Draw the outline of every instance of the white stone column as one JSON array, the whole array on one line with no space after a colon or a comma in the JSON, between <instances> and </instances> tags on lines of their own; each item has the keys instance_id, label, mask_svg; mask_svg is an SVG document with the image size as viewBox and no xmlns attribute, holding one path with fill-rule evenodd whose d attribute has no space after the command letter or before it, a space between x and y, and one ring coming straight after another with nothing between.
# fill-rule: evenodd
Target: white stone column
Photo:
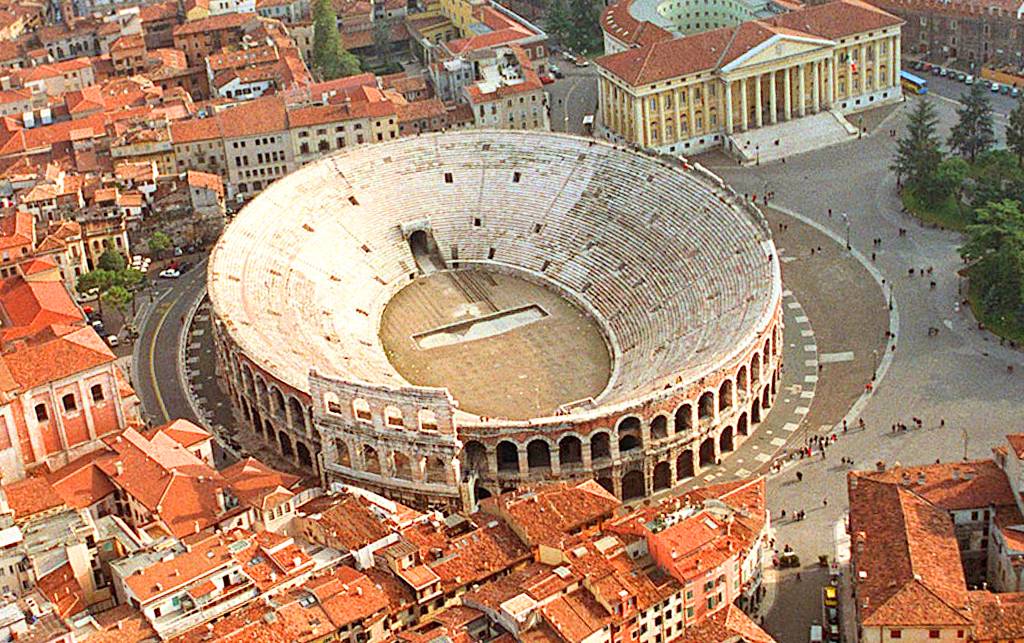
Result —
<instances>
[{"instance_id":1,"label":"white stone column","mask_svg":"<svg viewBox=\"0 0 1024 643\"><path fill-rule=\"evenodd\" d=\"M694 94L692 85L686 88L688 113L687 126L688 136L692 136L696 135L695 111L694 100Z\"/></svg>"},{"instance_id":2,"label":"white stone column","mask_svg":"<svg viewBox=\"0 0 1024 643\"><path fill-rule=\"evenodd\" d=\"M739 80L739 84L741 89L741 94L740 98L742 115L741 122L743 132L748 130L749 113L748 95L748 78L744 78Z\"/></svg>"},{"instance_id":3,"label":"white stone column","mask_svg":"<svg viewBox=\"0 0 1024 643\"><path fill-rule=\"evenodd\" d=\"M772 71L769 75L769 107L770 111L769 120L771 124L776 124L778 111L776 85L776 71Z\"/></svg>"},{"instance_id":4,"label":"white stone column","mask_svg":"<svg viewBox=\"0 0 1024 643\"><path fill-rule=\"evenodd\" d=\"M895 78L894 87L900 87L899 74L901 70L901 37L898 33L893 39L893 52L894 62Z\"/></svg>"},{"instance_id":5,"label":"white stone column","mask_svg":"<svg viewBox=\"0 0 1024 643\"><path fill-rule=\"evenodd\" d=\"M805 105L806 97L806 79L805 64L801 63L798 68L798 85L797 108L798 117L802 117L806 115L806 109Z\"/></svg>"},{"instance_id":6,"label":"white stone column","mask_svg":"<svg viewBox=\"0 0 1024 643\"><path fill-rule=\"evenodd\" d=\"M788 66L784 71L784 116L787 121L792 119L792 93L791 80L792 68Z\"/></svg>"},{"instance_id":7,"label":"white stone column","mask_svg":"<svg viewBox=\"0 0 1024 643\"><path fill-rule=\"evenodd\" d=\"M874 69L874 76L875 80L873 89L877 91L883 87L887 86L881 77L881 42L879 38L873 41Z\"/></svg>"},{"instance_id":8,"label":"white stone column","mask_svg":"<svg viewBox=\"0 0 1024 643\"><path fill-rule=\"evenodd\" d=\"M763 127L763 113L762 90L762 75L759 74L752 77L755 84L755 121L756 127L760 128Z\"/></svg>"},{"instance_id":9,"label":"white stone column","mask_svg":"<svg viewBox=\"0 0 1024 643\"><path fill-rule=\"evenodd\" d=\"M726 80L724 93L725 95L725 129L727 135L731 135L734 131L733 114L732 108L733 104L732 97L732 80Z\"/></svg>"},{"instance_id":10,"label":"white stone column","mask_svg":"<svg viewBox=\"0 0 1024 643\"><path fill-rule=\"evenodd\" d=\"M642 105L643 99L639 97L635 97L633 106L634 110L633 138L635 143L644 147L645 143L644 132L646 128L643 113L643 109Z\"/></svg>"},{"instance_id":11,"label":"white stone column","mask_svg":"<svg viewBox=\"0 0 1024 643\"><path fill-rule=\"evenodd\" d=\"M836 60L834 57L829 59L830 88L831 96L830 101L833 107L834 107L838 99L837 69L836 64Z\"/></svg>"},{"instance_id":12,"label":"white stone column","mask_svg":"<svg viewBox=\"0 0 1024 643\"><path fill-rule=\"evenodd\" d=\"M820 92L821 88L820 75L820 61L817 60L812 63L812 106L814 114L820 112Z\"/></svg>"}]
</instances>

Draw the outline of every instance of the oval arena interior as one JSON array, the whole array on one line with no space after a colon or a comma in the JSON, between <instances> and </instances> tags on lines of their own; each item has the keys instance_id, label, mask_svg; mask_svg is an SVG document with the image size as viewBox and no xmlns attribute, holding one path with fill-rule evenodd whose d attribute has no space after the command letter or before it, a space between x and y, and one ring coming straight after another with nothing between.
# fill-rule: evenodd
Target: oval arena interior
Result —
<instances>
[{"instance_id":1,"label":"oval arena interior","mask_svg":"<svg viewBox=\"0 0 1024 643\"><path fill-rule=\"evenodd\" d=\"M593 140L547 133L468 131L419 136L357 148L326 157L276 182L245 207L228 228L211 256L208 276L220 368L240 422L325 480L357 484L414 506L470 507L480 498L530 481L591 477L623 499L642 497L700 474L754 431L775 398L781 354L781 287L778 257L761 213L700 167L676 164Z\"/></svg>"}]
</instances>

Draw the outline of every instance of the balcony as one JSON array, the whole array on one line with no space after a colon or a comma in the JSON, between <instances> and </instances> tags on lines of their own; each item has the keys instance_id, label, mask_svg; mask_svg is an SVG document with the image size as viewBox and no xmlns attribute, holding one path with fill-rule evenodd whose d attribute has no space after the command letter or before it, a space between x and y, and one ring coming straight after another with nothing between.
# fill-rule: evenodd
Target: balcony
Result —
<instances>
[{"instance_id":1,"label":"balcony","mask_svg":"<svg viewBox=\"0 0 1024 643\"><path fill-rule=\"evenodd\" d=\"M241 585L227 587L222 594L207 604L176 612L151 620L151 624L159 636L164 640L183 633L202 624L217 618L243 605L256 598L260 592L253 583L246 583Z\"/></svg>"}]
</instances>

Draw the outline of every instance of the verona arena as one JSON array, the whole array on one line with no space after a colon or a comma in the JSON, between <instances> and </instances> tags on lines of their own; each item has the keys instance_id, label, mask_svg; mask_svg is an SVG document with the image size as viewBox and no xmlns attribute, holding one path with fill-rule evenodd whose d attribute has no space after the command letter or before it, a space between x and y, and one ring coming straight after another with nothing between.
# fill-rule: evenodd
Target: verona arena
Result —
<instances>
[{"instance_id":1,"label":"verona arena","mask_svg":"<svg viewBox=\"0 0 1024 643\"><path fill-rule=\"evenodd\" d=\"M468 507L478 499L531 481L591 477L627 501L667 488L713 465L754 430L774 401L781 358L781 284L778 258L767 226L758 210L698 165L680 164L588 139L555 134L508 131L469 131L426 135L359 147L323 158L274 183L240 211L212 252L207 274L219 363L239 421L324 480L357 484L415 506Z\"/></svg>"}]
</instances>

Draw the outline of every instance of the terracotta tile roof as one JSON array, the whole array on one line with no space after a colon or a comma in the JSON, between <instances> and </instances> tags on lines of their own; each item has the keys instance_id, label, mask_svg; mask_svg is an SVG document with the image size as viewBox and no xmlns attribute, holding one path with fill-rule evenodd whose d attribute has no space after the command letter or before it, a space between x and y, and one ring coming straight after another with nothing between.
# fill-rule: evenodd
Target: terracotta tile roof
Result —
<instances>
[{"instance_id":1,"label":"terracotta tile roof","mask_svg":"<svg viewBox=\"0 0 1024 643\"><path fill-rule=\"evenodd\" d=\"M31 245L33 241L33 218L31 214L24 212L12 211L0 218L0 248L9 248L17 246Z\"/></svg>"},{"instance_id":2,"label":"terracotta tile roof","mask_svg":"<svg viewBox=\"0 0 1024 643\"><path fill-rule=\"evenodd\" d=\"M94 643L140 643L154 641L158 638L156 633L141 612L126 603L115 608L98 613L94 617L97 622L102 629L89 635L89 642Z\"/></svg>"},{"instance_id":3,"label":"terracotta tile roof","mask_svg":"<svg viewBox=\"0 0 1024 643\"><path fill-rule=\"evenodd\" d=\"M184 120L174 122L170 125L172 141L177 144L219 139L224 136L220 119L215 116L205 118Z\"/></svg>"},{"instance_id":4,"label":"terracotta tile roof","mask_svg":"<svg viewBox=\"0 0 1024 643\"><path fill-rule=\"evenodd\" d=\"M737 640L746 643L775 643L775 639L762 629L739 608L733 604L729 606L716 612L698 623L695 627L687 628L685 635L685 640L695 643L732 643Z\"/></svg>"},{"instance_id":5,"label":"terracotta tile roof","mask_svg":"<svg viewBox=\"0 0 1024 643\"><path fill-rule=\"evenodd\" d=\"M144 603L200 580L222 567L236 564L226 544L217 536L209 535L190 546L190 550L175 556L169 560L160 561L146 568L139 573L132 574L124 578L124 583L140 601Z\"/></svg>"},{"instance_id":6,"label":"terracotta tile roof","mask_svg":"<svg viewBox=\"0 0 1024 643\"><path fill-rule=\"evenodd\" d=\"M969 598L974 618L974 625L971 631L971 640L981 642L1007 641L1024 639L1024 593L995 593L987 591L970 591Z\"/></svg>"},{"instance_id":7,"label":"terracotta tile roof","mask_svg":"<svg viewBox=\"0 0 1024 643\"><path fill-rule=\"evenodd\" d=\"M87 508L114 493L116 489L107 476L96 464L100 461L116 457L114 453L107 449L99 449L76 459L64 466L50 473L46 477L53 489L69 507L81 509Z\"/></svg>"},{"instance_id":8,"label":"terracotta tile roof","mask_svg":"<svg viewBox=\"0 0 1024 643\"><path fill-rule=\"evenodd\" d=\"M410 102L404 105L399 105L396 111L399 122L408 122L423 119L442 117L447 116L447 109L443 102L436 98L432 98Z\"/></svg>"},{"instance_id":9,"label":"terracotta tile roof","mask_svg":"<svg viewBox=\"0 0 1024 643\"><path fill-rule=\"evenodd\" d=\"M630 49L598 58L596 64L633 86L649 84L664 80L716 69L719 58L731 39L733 28L721 28L667 41L660 41L644 47Z\"/></svg>"},{"instance_id":10,"label":"terracotta tile roof","mask_svg":"<svg viewBox=\"0 0 1024 643\"><path fill-rule=\"evenodd\" d=\"M949 514L901 485L879 481L851 472L848 483L850 503L850 527L856 588L863 625L916 626L965 625L970 623L967 591L957 542Z\"/></svg>"},{"instance_id":11,"label":"terracotta tile roof","mask_svg":"<svg viewBox=\"0 0 1024 643\"><path fill-rule=\"evenodd\" d=\"M3 360L11 374L23 389L29 389L91 369L109 364L115 360L115 356L91 327L63 327L56 325L49 327L53 336L44 340L38 337L27 345L3 356Z\"/></svg>"},{"instance_id":12,"label":"terracotta tile roof","mask_svg":"<svg viewBox=\"0 0 1024 643\"><path fill-rule=\"evenodd\" d=\"M296 511L307 515L308 519L316 522L330 535L335 547L352 550L358 549L383 538L390 533L390 529L372 511L368 502L359 496L345 494L340 496L336 495L321 496L301 505Z\"/></svg>"},{"instance_id":13,"label":"terracotta tile roof","mask_svg":"<svg viewBox=\"0 0 1024 643\"><path fill-rule=\"evenodd\" d=\"M0 307L9 322L2 330L2 337L5 341L34 335L54 324L73 325L85 323L81 312L71 299L63 283L48 281L27 281L21 277L15 276L4 280L0 287Z\"/></svg>"},{"instance_id":14,"label":"terracotta tile roof","mask_svg":"<svg viewBox=\"0 0 1024 643\"><path fill-rule=\"evenodd\" d=\"M473 584L530 559L531 552L507 525L492 523L456 538L447 539L440 558L432 561L426 561L431 570L441 578L443 590L447 593L456 588Z\"/></svg>"},{"instance_id":15,"label":"terracotta tile roof","mask_svg":"<svg viewBox=\"0 0 1024 643\"><path fill-rule=\"evenodd\" d=\"M143 23L164 20L172 20L177 18L177 2L160 2L141 6L139 10L139 15L140 19Z\"/></svg>"},{"instance_id":16,"label":"terracotta tile roof","mask_svg":"<svg viewBox=\"0 0 1024 643\"><path fill-rule=\"evenodd\" d=\"M34 258L19 265L18 269L22 275L29 276L40 274L58 268L57 264L51 256L43 256L42 257Z\"/></svg>"},{"instance_id":17,"label":"terracotta tile roof","mask_svg":"<svg viewBox=\"0 0 1024 643\"><path fill-rule=\"evenodd\" d=\"M83 589L74 574L69 561L52 572L38 579L37 586L42 593L54 604L57 612L61 617L66 619L81 612L86 609L85 595Z\"/></svg>"},{"instance_id":18,"label":"terracotta tile roof","mask_svg":"<svg viewBox=\"0 0 1024 643\"><path fill-rule=\"evenodd\" d=\"M15 518L19 522L27 519L34 515L51 510L58 509L64 506L64 500L52 487L44 477L29 477L22 480L8 484L3 486L9 505L14 512Z\"/></svg>"},{"instance_id":19,"label":"terracotta tile roof","mask_svg":"<svg viewBox=\"0 0 1024 643\"><path fill-rule=\"evenodd\" d=\"M1018 459L1024 459L1024 433L1015 433L1006 435L1007 441L1014 451Z\"/></svg>"},{"instance_id":20,"label":"terracotta tile roof","mask_svg":"<svg viewBox=\"0 0 1024 643\"><path fill-rule=\"evenodd\" d=\"M560 596L542 606L540 611L544 619L563 641L570 643L580 643L596 632L611 624L613 620L612 615L585 589L581 588L571 593Z\"/></svg>"},{"instance_id":21,"label":"terracotta tile roof","mask_svg":"<svg viewBox=\"0 0 1024 643\"><path fill-rule=\"evenodd\" d=\"M905 23L901 18L860 0L835 0L826 4L807 6L800 10L782 14L766 21L774 25L834 40L857 34L898 25Z\"/></svg>"},{"instance_id":22,"label":"terracotta tile roof","mask_svg":"<svg viewBox=\"0 0 1024 643\"><path fill-rule=\"evenodd\" d=\"M298 476L278 471L254 458L250 457L239 461L222 470L221 474L240 503L260 511L271 510L279 504L287 501L294 496L292 489L301 481Z\"/></svg>"},{"instance_id":23,"label":"terracotta tile roof","mask_svg":"<svg viewBox=\"0 0 1024 643\"><path fill-rule=\"evenodd\" d=\"M482 511L500 516L508 521L513 530L521 536L528 545L536 546L542 544L560 548L567 535L603 518L610 518L621 503L594 480L589 480L579 483L569 483L565 482L543 485L525 492L510 493L486 499L481 504Z\"/></svg>"},{"instance_id":24,"label":"terracotta tile roof","mask_svg":"<svg viewBox=\"0 0 1024 643\"><path fill-rule=\"evenodd\" d=\"M913 467L893 467L883 472L864 472L861 477L894 484L901 484L937 507L950 511L970 509L983 509L993 505L997 507L1015 505L1016 500L1006 475L993 460L975 461L935 464Z\"/></svg>"},{"instance_id":25,"label":"terracotta tile roof","mask_svg":"<svg viewBox=\"0 0 1024 643\"><path fill-rule=\"evenodd\" d=\"M212 191L221 196L224 196L224 189L223 180L220 176L216 174L192 170L187 170L186 177L187 182L190 187L205 189Z\"/></svg>"},{"instance_id":26,"label":"terracotta tile roof","mask_svg":"<svg viewBox=\"0 0 1024 643\"><path fill-rule=\"evenodd\" d=\"M179 418L154 428L146 433L146 438L152 440L156 433L162 433L169 437L179 444L186 448L190 448L203 442L212 441L213 437L209 432L186 419Z\"/></svg>"},{"instance_id":27,"label":"terracotta tile roof","mask_svg":"<svg viewBox=\"0 0 1024 643\"><path fill-rule=\"evenodd\" d=\"M348 566L341 566L322 576L311 580L304 584L303 588L313 594L322 608L336 628L341 628L357 623L382 619L386 615L389 604L386 594L375 585L373 581L364 574Z\"/></svg>"},{"instance_id":28,"label":"terracotta tile roof","mask_svg":"<svg viewBox=\"0 0 1024 643\"><path fill-rule=\"evenodd\" d=\"M257 14L251 13L225 13L196 20L177 26L173 30L173 36L178 37L193 34L212 32L222 30L240 28L248 23L254 23L258 18Z\"/></svg>"}]
</instances>

